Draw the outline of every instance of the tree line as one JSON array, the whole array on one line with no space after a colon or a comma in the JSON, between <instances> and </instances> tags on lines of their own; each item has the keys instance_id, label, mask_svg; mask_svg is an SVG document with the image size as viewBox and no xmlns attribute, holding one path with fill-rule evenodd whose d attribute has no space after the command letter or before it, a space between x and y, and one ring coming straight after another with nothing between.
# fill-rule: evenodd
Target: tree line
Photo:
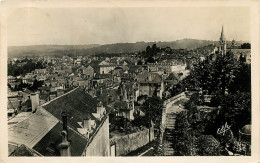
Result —
<instances>
[{"instance_id":1,"label":"tree line","mask_svg":"<svg viewBox=\"0 0 260 163\"><path fill-rule=\"evenodd\" d=\"M27 59L27 58L23 60L18 60L13 64L9 63L8 66L8 75L12 76L16 76L25 75L27 73L29 73L36 69L39 69L46 68L46 63L45 63L42 61L38 61L36 62L31 59ZM19 66L18 65L19 63L23 65Z\"/></svg>"}]
</instances>

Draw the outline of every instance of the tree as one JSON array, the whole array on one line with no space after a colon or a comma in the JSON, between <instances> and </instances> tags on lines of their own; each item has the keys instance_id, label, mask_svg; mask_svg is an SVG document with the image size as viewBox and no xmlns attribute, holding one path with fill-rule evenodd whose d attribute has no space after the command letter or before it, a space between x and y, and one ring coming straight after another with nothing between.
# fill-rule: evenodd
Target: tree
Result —
<instances>
[{"instance_id":1,"label":"tree","mask_svg":"<svg viewBox=\"0 0 260 163\"><path fill-rule=\"evenodd\" d=\"M196 137L192 134L193 130L191 127L191 125L188 120L188 113L187 111L183 111L176 115L175 128L172 132L175 155L184 155L193 156L197 155L197 148L196 141Z\"/></svg>"},{"instance_id":2,"label":"tree","mask_svg":"<svg viewBox=\"0 0 260 163\"><path fill-rule=\"evenodd\" d=\"M230 85L229 89L230 91L230 93L234 94L238 92L250 92L251 90L251 64L246 64L245 59L242 57L240 57L239 63L237 68L234 72L233 75L234 75L234 79Z\"/></svg>"},{"instance_id":3,"label":"tree","mask_svg":"<svg viewBox=\"0 0 260 163\"><path fill-rule=\"evenodd\" d=\"M155 63L155 61L153 57L149 57L146 61L146 63Z\"/></svg>"},{"instance_id":4,"label":"tree","mask_svg":"<svg viewBox=\"0 0 260 163\"><path fill-rule=\"evenodd\" d=\"M251 49L251 44L249 43L244 43L241 45L241 49Z\"/></svg>"},{"instance_id":5,"label":"tree","mask_svg":"<svg viewBox=\"0 0 260 163\"><path fill-rule=\"evenodd\" d=\"M163 102L159 97L155 96L151 96L153 97L149 97L144 103L141 107L140 109L145 113L145 118L153 121L154 122L156 127L158 128L161 120L162 115L163 103Z\"/></svg>"},{"instance_id":6,"label":"tree","mask_svg":"<svg viewBox=\"0 0 260 163\"><path fill-rule=\"evenodd\" d=\"M154 57L157 53L158 49L156 45L157 44L153 44L151 50L151 56L149 57Z\"/></svg>"},{"instance_id":7,"label":"tree","mask_svg":"<svg viewBox=\"0 0 260 163\"><path fill-rule=\"evenodd\" d=\"M146 49L146 54L145 58L147 58L151 56L152 50L150 46L147 46Z\"/></svg>"}]
</instances>

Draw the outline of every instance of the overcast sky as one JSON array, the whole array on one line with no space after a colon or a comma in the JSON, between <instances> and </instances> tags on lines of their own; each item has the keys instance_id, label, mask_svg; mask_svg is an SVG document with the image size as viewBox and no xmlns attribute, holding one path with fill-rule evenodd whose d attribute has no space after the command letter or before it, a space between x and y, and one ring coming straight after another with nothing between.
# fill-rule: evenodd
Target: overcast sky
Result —
<instances>
[{"instance_id":1,"label":"overcast sky","mask_svg":"<svg viewBox=\"0 0 260 163\"><path fill-rule=\"evenodd\" d=\"M152 41L172 41L187 38L210 40L219 40L222 23L224 25L225 35L228 40L239 40L250 41L250 12L249 8L237 7L214 7L200 8L190 7L188 8L69 8L52 9L50 8L26 8L18 9L9 16L8 21L8 46L34 45L51 44L65 45L74 44L103 44L123 42Z\"/></svg>"}]
</instances>

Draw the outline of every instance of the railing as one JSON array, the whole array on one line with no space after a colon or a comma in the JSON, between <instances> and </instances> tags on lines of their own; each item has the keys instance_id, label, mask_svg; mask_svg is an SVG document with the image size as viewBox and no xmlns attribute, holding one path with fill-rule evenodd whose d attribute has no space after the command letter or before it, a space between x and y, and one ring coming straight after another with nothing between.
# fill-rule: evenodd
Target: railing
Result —
<instances>
[{"instance_id":1,"label":"railing","mask_svg":"<svg viewBox=\"0 0 260 163\"><path fill-rule=\"evenodd\" d=\"M186 97L186 93L184 92L181 93L175 96L171 97L171 98L164 101L164 106L165 106L169 103L183 97Z\"/></svg>"}]
</instances>

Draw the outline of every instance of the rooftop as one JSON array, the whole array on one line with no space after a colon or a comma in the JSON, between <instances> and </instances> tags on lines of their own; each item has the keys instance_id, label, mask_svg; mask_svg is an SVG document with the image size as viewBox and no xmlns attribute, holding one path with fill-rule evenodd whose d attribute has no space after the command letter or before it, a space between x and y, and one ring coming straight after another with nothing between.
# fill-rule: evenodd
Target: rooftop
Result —
<instances>
[{"instance_id":1,"label":"rooftop","mask_svg":"<svg viewBox=\"0 0 260 163\"><path fill-rule=\"evenodd\" d=\"M92 113L96 113L96 109L98 102L97 100L93 98L88 94L79 88L77 88L57 98L42 105L42 107L52 114L54 116L62 122L62 118L61 114L64 110L67 113L68 117L68 126L74 129L75 130L77 130L77 128L81 128L77 122L83 122L84 119L91 119L95 120L98 125L99 121L92 115Z\"/></svg>"},{"instance_id":2,"label":"rooftop","mask_svg":"<svg viewBox=\"0 0 260 163\"><path fill-rule=\"evenodd\" d=\"M8 140L10 143L23 144L31 148L43 138L58 122L58 119L57 119L43 109L38 109L35 114L33 114L27 118L23 120L19 119L17 119L18 123L17 124L11 123L9 124L8 128ZM15 122L16 118L14 118L10 120L14 122Z\"/></svg>"},{"instance_id":3,"label":"rooftop","mask_svg":"<svg viewBox=\"0 0 260 163\"><path fill-rule=\"evenodd\" d=\"M162 80L161 76L159 74L155 73L146 72L146 73L139 74L137 77L137 81L140 83L160 83Z\"/></svg>"}]
</instances>

